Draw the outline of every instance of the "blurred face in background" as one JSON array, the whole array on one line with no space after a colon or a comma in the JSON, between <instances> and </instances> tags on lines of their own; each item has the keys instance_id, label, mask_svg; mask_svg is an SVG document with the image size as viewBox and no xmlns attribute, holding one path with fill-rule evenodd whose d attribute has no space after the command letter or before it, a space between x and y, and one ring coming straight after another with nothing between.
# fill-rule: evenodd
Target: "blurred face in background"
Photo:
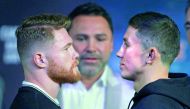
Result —
<instances>
[{"instance_id":1,"label":"blurred face in background","mask_svg":"<svg viewBox=\"0 0 190 109\"><path fill-rule=\"evenodd\" d=\"M82 75L89 78L92 77L93 77L99 73L99 72L103 71L105 66L107 63L111 53L113 46L112 37L112 33L108 24L108 23L103 17L99 16L90 16L80 15L73 19L72 26L69 32L73 40L73 43L74 47L79 54L80 63L79 64L79 69Z\"/></svg>"}]
</instances>

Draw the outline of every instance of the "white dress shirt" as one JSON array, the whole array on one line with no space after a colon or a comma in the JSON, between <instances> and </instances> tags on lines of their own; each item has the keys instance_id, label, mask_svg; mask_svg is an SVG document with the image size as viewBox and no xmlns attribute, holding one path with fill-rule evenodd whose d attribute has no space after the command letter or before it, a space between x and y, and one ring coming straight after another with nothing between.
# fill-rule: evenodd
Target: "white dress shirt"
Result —
<instances>
[{"instance_id":1,"label":"white dress shirt","mask_svg":"<svg viewBox=\"0 0 190 109\"><path fill-rule=\"evenodd\" d=\"M127 81L122 79L121 76L114 75L114 74L108 66L106 66L104 71L102 75L93 85L88 91L80 80L79 82L78 82L74 84L62 84L61 89L58 96L58 99L60 103L61 108L64 109L126 109L128 105L129 101L130 101L134 94L133 85L133 83Z\"/></svg>"},{"instance_id":2,"label":"white dress shirt","mask_svg":"<svg viewBox=\"0 0 190 109\"><path fill-rule=\"evenodd\" d=\"M99 80L96 81L91 88L87 90L83 83L80 81L74 84L64 84L62 87L62 100L65 102L61 103L60 102L62 109L104 109L105 94L106 86L106 76L107 68L106 66L105 70Z\"/></svg>"}]
</instances>

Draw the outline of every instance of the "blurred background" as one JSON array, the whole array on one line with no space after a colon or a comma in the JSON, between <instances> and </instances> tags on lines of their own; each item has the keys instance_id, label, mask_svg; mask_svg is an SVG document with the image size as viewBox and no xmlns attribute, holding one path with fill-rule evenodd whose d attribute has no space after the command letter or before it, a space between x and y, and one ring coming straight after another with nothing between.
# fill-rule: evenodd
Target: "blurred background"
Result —
<instances>
[{"instance_id":1,"label":"blurred background","mask_svg":"<svg viewBox=\"0 0 190 109\"><path fill-rule=\"evenodd\" d=\"M36 15L43 13L57 13L67 15L74 8L78 5L87 2L95 2L105 8L111 16L113 21L114 29L114 50L110 58L109 64L115 73L120 73L119 66L119 60L116 56L116 52L119 50L121 43L122 45L123 36L127 27L127 23L130 17L140 12L150 11L154 11L162 13L167 15L171 17L177 24L181 32L181 51L178 57L172 65L170 72L179 72L186 73L190 76L190 44L188 44L185 30L184 26L185 18L185 12L184 14L186 4L186 0L44 0L18 0L20 1L12 0L0 0L0 107L2 103L2 109L8 109L20 86L23 79L23 71L19 59L17 52L16 45L15 31L17 27L21 22L25 18L29 16ZM1 102L2 98L4 102Z\"/></svg>"}]
</instances>

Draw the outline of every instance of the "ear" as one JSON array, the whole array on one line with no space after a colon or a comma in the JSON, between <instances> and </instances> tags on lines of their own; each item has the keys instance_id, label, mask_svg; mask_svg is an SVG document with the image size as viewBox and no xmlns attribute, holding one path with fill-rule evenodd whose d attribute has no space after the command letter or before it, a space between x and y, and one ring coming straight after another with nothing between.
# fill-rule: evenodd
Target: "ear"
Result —
<instances>
[{"instance_id":1,"label":"ear","mask_svg":"<svg viewBox=\"0 0 190 109\"><path fill-rule=\"evenodd\" d=\"M156 58L158 51L157 53L157 49L153 48L152 48L150 49L149 49L147 58L146 59L146 64L152 64Z\"/></svg>"},{"instance_id":2,"label":"ear","mask_svg":"<svg viewBox=\"0 0 190 109\"><path fill-rule=\"evenodd\" d=\"M33 59L36 66L40 68L45 68L47 66L48 62L46 56L45 57L44 53L40 52L38 52L34 54Z\"/></svg>"}]
</instances>

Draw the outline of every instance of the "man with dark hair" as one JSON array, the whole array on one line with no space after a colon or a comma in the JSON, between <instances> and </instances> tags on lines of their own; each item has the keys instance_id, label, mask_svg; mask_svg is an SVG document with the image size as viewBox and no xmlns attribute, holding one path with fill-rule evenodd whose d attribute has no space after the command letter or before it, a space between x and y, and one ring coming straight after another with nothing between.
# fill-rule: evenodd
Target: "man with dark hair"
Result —
<instances>
[{"instance_id":1,"label":"man with dark hair","mask_svg":"<svg viewBox=\"0 0 190 109\"><path fill-rule=\"evenodd\" d=\"M185 11L186 18L185 23L185 27L187 34L189 43L190 41L190 0L187 0L187 5Z\"/></svg>"},{"instance_id":2,"label":"man with dark hair","mask_svg":"<svg viewBox=\"0 0 190 109\"><path fill-rule=\"evenodd\" d=\"M72 83L78 81L80 78L80 74L77 67L78 62L77 57L78 59L78 53L74 49L72 45L72 40L66 31L69 27L71 23L67 17L60 15L51 15L43 14L45 15L33 16L28 18L23 21L21 25L17 28L16 32L17 42L17 47L21 62L24 72L24 76L25 78L22 84L22 86L19 90L11 106L11 109L60 109L59 103L56 98L60 88L60 83Z\"/></svg>"},{"instance_id":3,"label":"man with dark hair","mask_svg":"<svg viewBox=\"0 0 190 109\"><path fill-rule=\"evenodd\" d=\"M141 13L134 16L130 19L128 27L123 40L123 44L117 54L118 57L121 58L120 67L122 71L122 77L128 80L134 81L134 88L136 92L135 96L132 99L134 103L131 109L190 109L190 77L176 78L168 78L168 74L169 70L171 64L178 54L180 47L180 34L177 25L167 16L159 13L151 12L147 12L145 13ZM128 109L131 107L129 103Z\"/></svg>"},{"instance_id":4,"label":"man with dark hair","mask_svg":"<svg viewBox=\"0 0 190 109\"><path fill-rule=\"evenodd\" d=\"M81 80L75 84L63 84L61 92L59 97L62 104L63 104L62 108L67 109L124 109L128 104L130 100L134 94L134 91L132 87L132 83L129 83L129 81L124 81L120 76L116 76L111 70L108 66L108 61L113 48L113 28L111 19L105 9L98 5L94 3L86 3L77 7L71 12L69 16L72 21L71 29L70 27L69 32L73 40L74 47L79 54L80 63L79 64L79 69L81 73Z\"/></svg>"}]
</instances>

